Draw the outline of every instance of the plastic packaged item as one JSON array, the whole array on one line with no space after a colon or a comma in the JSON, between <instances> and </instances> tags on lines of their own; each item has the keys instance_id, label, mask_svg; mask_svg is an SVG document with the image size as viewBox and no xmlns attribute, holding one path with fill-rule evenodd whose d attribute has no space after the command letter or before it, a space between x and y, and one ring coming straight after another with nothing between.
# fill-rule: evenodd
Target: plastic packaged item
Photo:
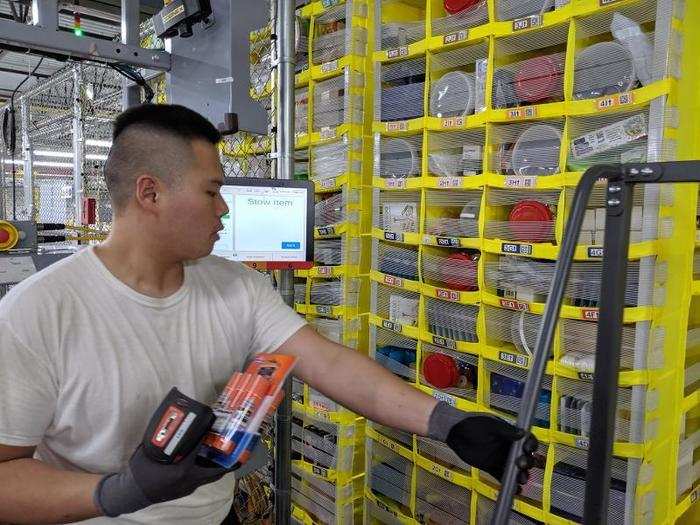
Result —
<instances>
[{"instance_id":1,"label":"plastic packaged item","mask_svg":"<svg viewBox=\"0 0 700 525\"><path fill-rule=\"evenodd\" d=\"M558 98L562 95L565 54L556 54L539 56L523 61L519 66L514 78L516 98L522 103L539 103L549 99Z\"/></svg>"},{"instance_id":2,"label":"plastic packaged item","mask_svg":"<svg viewBox=\"0 0 700 525\"><path fill-rule=\"evenodd\" d=\"M617 42L600 42L585 48L577 54L575 61L574 84L574 98L579 99L595 98L606 95L629 91L634 85L637 80L633 55L628 48Z\"/></svg>"},{"instance_id":3,"label":"plastic packaged item","mask_svg":"<svg viewBox=\"0 0 700 525\"><path fill-rule=\"evenodd\" d=\"M498 69L494 71L493 84L493 105L496 109L509 107L515 105L518 99L514 89L515 79L515 73L508 69Z\"/></svg>"},{"instance_id":4,"label":"plastic packaged item","mask_svg":"<svg viewBox=\"0 0 700 525\"><path fill-rule=\"evenodd\" d=\"M444 283L450 289L461 291L474 291L478 289L477 282L477 270L479 257L478 253L455 252L449 255L440 269L440 281Z\"/></svg>"},{"instance_id":5,"label":"plastic packaged item","mask_svg":"<svg viewBox=\"0 0 700 525\"><path fill-rule=\"evenodd\" d=\"M414 202L387 202L382 205L382 210L383 226L385 230L401 232L414 232L418 231L417 227L418 223L418 203Z\"/></svg>"},{"instance_id":6,"label":"plastic packaged item","mask_svg":"<svg viewBox=\"0 0 700 525\"><path fill-rule=\"evenodd\" d=\"M481 2L483 0L444 0L443 4L446 12L451 15L459 13L468 9L472 8Z\"/></svg>"},{"instance_id":7,"label":"plastic packaged item","mask_svg":"<svg viewBox=\"0 0 700 525\"><path fill-rule=\"evenodd\" d=\"M381 177L386 178L405 178L420 175L420 157L417 150L411 142L407 140L399 138L388 138L383 143L381 149L381 160L382 164Z\"/></svg>"},{"instance_id":8,"label":"plastic packaged item","mask_svg":"<svg viewBox=\"0 0 700 525\"><path fill-rule=\"evenodd\" d=\"M496 2L498 18L500 20L508 20L515 19L532 15L542 14L554 8L554 0L500 0Z\"/></svg>"},{"instance_id":9,"label":"plastic packaged item","mask_svg":"<svg viewBox=\"0 0 700 525\"><path fill-rule=\"evenodd\" d=\"M532 200L524 200L517 203L511 210L509 217L509 226L511 233L516 240L524 242L542 242L550 238L553 230L552 222L554 218L552 211L544 204L538 201Z\"/></svg>"},{"instance_id":10,"label":"plastic packaged item","mask_svg":"<svg viewBox=\"0 0 700 525\"><path fill-rule=\"evenodd\" d=\"M488 64L488 58L480 59L475 62L475 81L474 104L474 112L478 113L486 110L486 80Z\"/></svg>"},{"instance_id":11,"label":"plastic packaged item","mask_svg":"<svg viewBox=\"0 0 700 525\"><path fill-rule=\"evenodd\" d=\"M201 455L227 468L246 462L260 438L259 430L263 419L274 411L282 398L282 386L298 361L295 357L277 354L266 354L256 356L244 372L237 372L232 376L213 407L216 419L211 429L204 439Z\"/></svg>"},{"instance_id":12,"label":"plastic packaged item","mask_svg":"<svg viewBox=\"0 0 700 525\"><path fill-rule=\"evenodd\" d=\"M590 133L574 138L571 142L571 155L575 162L625 145L647 136L647 122L644 114L639 114L621 120Z\"/></svg>"},{"instance_id":13,"label":"plastic packaged item","mask_svg":"<svg viewBox=\"0 0 700 525\"><path fill-rule=\"evenodd\" d=\"M389 299L389 320L393 322L405 325L413 326L417 325L419 300L405 297L400 295L392 294Z\"/></svg>"},{"instance_id":14,"label":"plastic packaged item","mask_svg":"<svg viewBox=\"0 0 700 525\"><path fill-rule=\"evenodd\" d=\"M560 130L553 126L545 124L534 124L521 133L513 148L511 164L512 169L516 175L527 175L532 176L553 174L559 172L559 160L562 136Z\"/></svg>"},{"instance_id":15,"label":"plastic packaged item","mask_svg":"<svg viewBox=\"0 0 700 525\"><path fill-rule=\"evenodd\" d=\"M625 47L633 57L636 76L643 86L645 86L653 82L653 47L649 37L642 30L639 24L619 13L615 11L611 25L611 31L616 41Z\"/></svg>"},{"instance_id":16,"label":"plastic packaged item","mask_svg":"<svg viewBox=\"0 0 700 525\"><path fill-rule=\"evenodd\" d=\"M450 71L432 84L431 88L429 104L430 110L430 115L438 117L445 117L466 116L474 113L475 99L475 77L473 74L460 71Z\"/></svg>"},{"instance_id":17,"label":"plastic packaged item","mask_svg":"<svg viewBox=\"0 0 700 525\"><path fill-rule=\"evenodd\" d=\"M427 382L433 386L441 389L454 387L458 384L460 376L458 367L454 359L450 356L438 353L432 353L425 358L423 365L423 373Z\"/></svg>"}]
</instances>

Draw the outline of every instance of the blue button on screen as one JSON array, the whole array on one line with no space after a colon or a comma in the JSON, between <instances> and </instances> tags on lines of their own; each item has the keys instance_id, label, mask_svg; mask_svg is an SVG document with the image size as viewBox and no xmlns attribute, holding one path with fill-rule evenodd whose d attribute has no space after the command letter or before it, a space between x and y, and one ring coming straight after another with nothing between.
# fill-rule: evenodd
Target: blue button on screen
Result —
<instances>
[{"instance_id":1,"label":"blue button on screen","mask_svg":"<svg viewBox=\"0 0 700 525\"><path fill-rule=\"evenodd\" d=\"M302 243L298 242L282 242L282 249L286 249L291 250L296 249L300 249Z\"/></svg>"}]
</instances>

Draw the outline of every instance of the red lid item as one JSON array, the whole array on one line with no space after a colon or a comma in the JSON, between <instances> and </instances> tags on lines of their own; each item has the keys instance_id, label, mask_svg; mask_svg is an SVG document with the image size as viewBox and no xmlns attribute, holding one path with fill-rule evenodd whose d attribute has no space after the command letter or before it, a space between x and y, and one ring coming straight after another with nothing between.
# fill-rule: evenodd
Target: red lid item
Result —
<instances>
[{"instance_id":1,"label":"red lid item","mask_svg":"<svg viewBox=\"0 0 700 525\"><path fill-rule=\"evenodd\" d=\"M440 274L440 280L447 287L453 290L462 291L474 291L478 289L477 282L477 273L478 255L474 255L462 252L457 252L449 255L446 262L442 265Z\"/></svg>"},{"instance_id":2,"label":"red lid item","mask_svg":"<svg viewBox=\"0 0 700 525\"><path fill-rule=\"evenodd\" d=\"M7 243L10 239L10 232L2 228L0 228L0 245L3 244Z\"/></svg>"},{"instance_id":3,"label":"red lid item","mask_svg":"<svg viewBox=\"0 0 700 525\"><path fill-rule=\"evenodd\" d=\"M515 77L515 88L518 99L522 102L536 103L553 97L563 89L563 65L558 57L554 56L539 56L525 61L521 63Z\"/></svg>"},{"instance_id":4,"label":"red lid item","mask_svg":"<svg viewBox=\"0 0 700 525\"><path fill-rule=\"evenodd\" d=\"M427 356L423 363L423 373L426 380L432 385L437 388L449 388L455 386L459 380L459 371L454 359L444 354L434 353Z\"/></svg>"},{"instance_id":5,"label":"red lid item","mask_svg":"<svg viewBox=\"0 0 700 525\"><path fill-rule=\"evenodd\" d=\"M553 227L552 223L554 216L550 209L544 204L540 202L532 200L525 200L517 203L512 209L509 216L510 225L510 229L517 241L542 242L551 238Z\"/></svg>"},{"instance_id":6,"label":"red lid item","mask_svg":"<svg viewBox=\"0 0 700 525\"><path fill-rule=\"evenodd\" d=\"M444 5L445 11L449 14L455 14L479 4L483 0L444 0Z\"/></svg>"}]
</instances>

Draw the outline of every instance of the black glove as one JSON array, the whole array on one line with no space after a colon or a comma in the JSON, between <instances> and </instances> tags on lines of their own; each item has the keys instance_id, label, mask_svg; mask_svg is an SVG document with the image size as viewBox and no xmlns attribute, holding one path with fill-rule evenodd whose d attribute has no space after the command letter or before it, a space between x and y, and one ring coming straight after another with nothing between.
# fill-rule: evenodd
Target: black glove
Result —
<instances>
[{"instance_id":1,"label":"black glove","mask_svg":"<svg viewBox=\"0 0 700 525\"><path fill-rule=\"evenodd\" d=\"M143 452L143 445L139 445L130 460L127 468L122 472L107 475L101 479L94 492L94 501L96 505L105 516L114 517L143 509L153 504L185 497L193 493L199 486L216 481L231 470L216 466L202 466L195 461L200 447L196 447L189 454L176 463L164 464L152 460Z\"/></svg>"},{"instance_id":2,"label":"black glove","mask_svg":"<svg viewBox=\"0 0 700 525\"><path fill-rule=\"evenodd\" d=\"M470 465L486 472L500 481L503 477L509 452L512 444L525 436L525 432L497 417L488 414L463 412L443 402L439 402L431 414L429 424L429 437L447 443L461 459ZM523 447L524 453L516 463L520 471L517 478L519 484L527 483L528 471L534 464L533 453L537 450L538 440L530 434L525 441Z\"/></svg>"}]
</instances>

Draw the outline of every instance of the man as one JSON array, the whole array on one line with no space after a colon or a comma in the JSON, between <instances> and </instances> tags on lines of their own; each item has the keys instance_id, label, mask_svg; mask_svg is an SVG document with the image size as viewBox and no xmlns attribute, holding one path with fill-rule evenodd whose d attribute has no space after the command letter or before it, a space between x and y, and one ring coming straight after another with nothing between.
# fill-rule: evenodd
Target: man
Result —
<instances>
[{"instance_id":1,"label":"man","mask_svg":"<svg viewBox=\"0 0 700 525\"><path fill-rule=\"evenodd\" d=\"M511 442L524 434L498 418L461 412L411 387L366 357L321 337L282 302L265 277L242 266L210 255L227 208L219 192L223 175L216 145L221 136L203 117L183 107L146 105L124 112L115 123L112 148L104 170L115 216L109 238L99 246L87 248L19 284L0 304L0 523L61 523L85 520L92 524L119 523L218 524L227 515L232 501L233 473L198 465L194 452L174 466L151 462L139 446L145 427L159 403L172 386L202 402L211 403L231 375L254 353L277 352L299 357L296 376L351 409L385 425L445 441L466 461L500 478ZM531 456L523 457L520 481L525 482Z\"/></svg>"}]
</instances>

